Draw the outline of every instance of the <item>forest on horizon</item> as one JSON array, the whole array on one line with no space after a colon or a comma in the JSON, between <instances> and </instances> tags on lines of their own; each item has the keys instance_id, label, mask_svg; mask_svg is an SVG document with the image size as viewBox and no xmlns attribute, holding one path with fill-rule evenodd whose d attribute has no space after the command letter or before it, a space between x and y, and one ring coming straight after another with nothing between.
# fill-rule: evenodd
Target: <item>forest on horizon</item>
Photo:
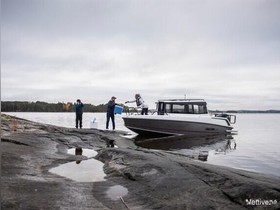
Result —
<instances>
[{"instance_id":1,"label":"forest on horizon","mask_svg":"<svg viewBox=\"0 0 280 210\"><path fill-rule=\"evenodd\" d=\"M39 101L34 102L22 101L1 101L1 112L74 112L75 110L74 103L68 102L66 103L62 102L54 103L50 103ZM280 113L280 110L228 110L224 111L218 110L210 110L208 111L213 113L218 112L239 113ZM107 110L107 105L105 104L93 105L84 103L84 112L106 112ZM122 104L121 104L124 108L125 110L129 108L127 107Z\"/></svg>"},{"instance_id":2,"label":"forest on horizon","mask_svg":"<svg viewBox=\"0 0 280 210\"><path fill-rule=\"evenodd\" d=\"M22 101L1 101L1 111L4 112L74 112L75 110L75 104L70 102L65 103L61 102L55 103L50 103L39 101L34 102ZM95 105L89 104L84 103L84 112L106 112L107 107L106 104Z\"/></svg>"}]
</instances>

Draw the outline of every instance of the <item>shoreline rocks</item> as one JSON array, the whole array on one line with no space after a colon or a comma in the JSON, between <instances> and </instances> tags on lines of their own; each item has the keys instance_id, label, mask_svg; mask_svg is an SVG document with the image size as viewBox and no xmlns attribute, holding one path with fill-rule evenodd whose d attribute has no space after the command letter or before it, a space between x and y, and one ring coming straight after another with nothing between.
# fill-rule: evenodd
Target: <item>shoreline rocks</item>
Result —
<instances>
[{"instance_id":1,"label":"shoreline rocks","mask_svg":"<svg viewBox=\"0 0 280 210\"><path fill-rule=\"evenodd\" d=\"M1 145L2 155L1 188L2 200L1 205L2 209L144 209L275 209L280 208L280 178L219 166L215 166L201 162L192 160L186 157L158 150L158 151L137 147L132 140L121 137L125 133L90 129L73 129L37 123L1 114ZM70 179L50 173L49 169L64 163L80 160L88 160L86 156L67 154L69 148L78 148L94 149L99 153L94 158L104 163L104 171L106 175L106 181L100 182L76 182ZM109 188L120 185L127 189L127 194L113 200L107 194ZM106 147L112 140L117 147ZM261 206L255 203L262 201Z\"/></svg>"}]
</instances>

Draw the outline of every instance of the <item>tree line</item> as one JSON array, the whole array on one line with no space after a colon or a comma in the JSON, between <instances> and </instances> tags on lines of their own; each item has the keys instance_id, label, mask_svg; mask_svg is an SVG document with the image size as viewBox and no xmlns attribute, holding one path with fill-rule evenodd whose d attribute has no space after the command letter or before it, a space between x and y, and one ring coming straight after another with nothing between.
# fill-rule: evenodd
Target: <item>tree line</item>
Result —
<instances>
[{"instance_id":1,"label":"tree line","mask_svg":"<svg viewBox=\"0 0 280 210\"><path fill-rule=\"evenodd\" d=\"M34 102L22 101L1 101L1 111L4 112L74 112L75 108L74 103L69 102L65 103L61 102L55 103L50 103L38 101ZM213 111L209 110L209 112L215 113L216 112L238 113L280 113L280 110L239 110L217 111L219 110ZM107 105L105 104L96 105L88 104L84 104L84 112L106 112L107 110ZM137 110L132 110L125 106L121 104L124 108L125 113L129 110L133 112L134 111L136 112Z\"/></svg>"},{"instance_id":2,"label":"tree line","mask_svg":"<svg viewBox=\"0 0 280 210\"><path fill-rule=\"evenodd\" d=\"M61 102L55 103L50 103L38 101L34 102L22 101L1 101L1 111L4 112L71 112L75 111L75 108L74 103L69 102L65 103ZM96 106L91 104L84 104L84 112L106 112L107 108L106 104L101 104Z\"/></svg>"}]
</instances>

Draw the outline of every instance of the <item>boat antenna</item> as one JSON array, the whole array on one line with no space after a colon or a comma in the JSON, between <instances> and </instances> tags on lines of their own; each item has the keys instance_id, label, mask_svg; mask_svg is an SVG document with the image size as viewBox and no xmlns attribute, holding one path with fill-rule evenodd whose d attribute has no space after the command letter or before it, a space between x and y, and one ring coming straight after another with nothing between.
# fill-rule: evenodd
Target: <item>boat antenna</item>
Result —
<instances>
[{"instance_id":1,"label":"boat antenna","mask_svg":"<svg viewBox=\"0 0 280 210\"><path fill-rule=\"evenodd\" d=\"M184 98L186 101L186 94L184 94Z\"/></svg>"}]
</instances>

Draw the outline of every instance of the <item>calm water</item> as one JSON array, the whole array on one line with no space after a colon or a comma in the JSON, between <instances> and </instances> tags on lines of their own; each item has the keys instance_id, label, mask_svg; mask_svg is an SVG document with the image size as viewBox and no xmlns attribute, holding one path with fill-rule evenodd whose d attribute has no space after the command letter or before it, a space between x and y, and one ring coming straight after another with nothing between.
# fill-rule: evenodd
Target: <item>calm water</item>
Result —
<instances>
[{"instance_id":1,"label":"calm water","mask_svg":"<svg viewBox=\"0 0 280 210\"><path fill-rule=\"evenodd\" d=\"M237 122L233 127L238 131L238 135L235 135L230 138L204 139L195 142L196 139L180 139L177 141L167 141L164 143L153 145L155 144L148 144L149 148L167 150L170 152L181 153L196 159L204 161L208 163L253 171L280 176L280 140L279 142L280 131L279 127L280 123L280 114L237 114ZM74 128L75 124L75 113L24 113L18 112L16 113L6 113L8 114L38 122L61 126ZM96 119L98 129L105 129L106 113L84 113L83 120L84 128L90 128L92 119ZM119 130L129 131L124 125L121 115L116 115L116 129Z\"/></svg>"}]
</instances>

